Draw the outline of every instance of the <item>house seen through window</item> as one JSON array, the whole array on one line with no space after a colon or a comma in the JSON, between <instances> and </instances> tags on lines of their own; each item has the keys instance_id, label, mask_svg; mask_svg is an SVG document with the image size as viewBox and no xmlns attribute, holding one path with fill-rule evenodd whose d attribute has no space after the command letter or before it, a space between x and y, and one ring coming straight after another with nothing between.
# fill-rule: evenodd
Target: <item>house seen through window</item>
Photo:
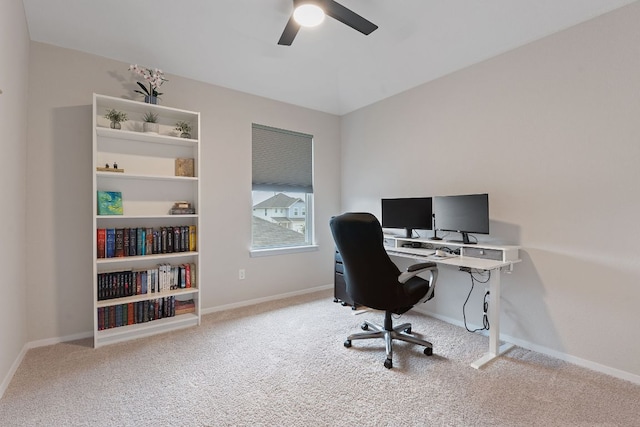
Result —
<instances>
[{"instance_id":1,"label":"house seen through window","mask_svg":"<svg viewBox=\"0 0 640 427\"><path fill-rule=\"evenodd\" d=\"M312 168L312 136L305 134L254 124L252 128L252 198L253 202L252 213L252 249L285 248L313 245L312 208L313 189Z\"/></svg>"}]
</instances>

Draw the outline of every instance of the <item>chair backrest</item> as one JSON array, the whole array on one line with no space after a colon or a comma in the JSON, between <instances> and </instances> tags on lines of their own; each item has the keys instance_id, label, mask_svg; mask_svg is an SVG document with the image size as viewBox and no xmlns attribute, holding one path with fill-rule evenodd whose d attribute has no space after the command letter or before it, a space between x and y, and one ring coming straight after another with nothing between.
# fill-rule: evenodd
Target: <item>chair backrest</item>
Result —
<instances>
[{"instance_id":1,"label":"chair backrest","mask_svg":"<svg viewBox=\"0 0 640 427\"><path fill-rule=\"evenodd\" d=\"M387 254L384 247L382 227L376 217L369 213L347 213L334 217L330 221L330 226L336 246L342 258L345 269L346 290L350 297L357 303L371 308L383 310L392 309L402 287L398 280L400 271Z\"/></svg>"}]
</instances>

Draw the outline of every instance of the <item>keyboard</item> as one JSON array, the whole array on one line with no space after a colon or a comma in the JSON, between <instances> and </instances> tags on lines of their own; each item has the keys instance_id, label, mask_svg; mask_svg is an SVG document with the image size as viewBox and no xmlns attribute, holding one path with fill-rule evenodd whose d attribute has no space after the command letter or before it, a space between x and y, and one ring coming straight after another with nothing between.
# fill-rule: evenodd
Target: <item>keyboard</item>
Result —
<instances>
[{"instance_id":1,"label":"keyboard","mask_svg":"<svg viewBox=\"0 0 640 427\"><path fill-rule=\"evenodd\" d=\"M412 249L402 250L399 248L392 249L387 249L387 253L391 255L408 256L414 257L427 258L432 257L435 253L435 251L422 249L420 250L416 249Z\"/></svg>"}]
</instances>

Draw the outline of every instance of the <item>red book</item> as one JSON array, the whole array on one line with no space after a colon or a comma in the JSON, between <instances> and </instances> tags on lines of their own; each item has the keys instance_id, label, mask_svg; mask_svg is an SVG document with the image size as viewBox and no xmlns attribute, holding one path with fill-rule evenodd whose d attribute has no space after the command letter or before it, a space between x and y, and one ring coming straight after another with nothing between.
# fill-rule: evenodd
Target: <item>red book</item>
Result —
<instances>
[{"instance_id":1,"label":"red book","mask_svg":"<svg viewBox=\"0 0 640 427\"><path fill-rule=\"evenodd\" d=\"M140 295L142 292L142 285L141 281L142 277L142 273L141 271L137 271L135 277L136 275L136 289L135 293L136 295Z\"/></svg>"},{"instance_id":2,"label":"red book","mask_svg":"<svg viewBox=\"0 0 640 427\"><path fill-rule=\"evenodd\" d=\"M154 254L153 249L153 229L151 228L147 228L146 233L146 255Z\"/></svg>"},{"instance_id":3,"label":"red book","mask_svg":"<svg viewBox=\"0 0 640 427\"><path fill-rule=\"evenodd\" d=\"M98 229L97 230L97 258L105 258L106 250L106 229L102 228Z\"/></svg>"}]
</instances>

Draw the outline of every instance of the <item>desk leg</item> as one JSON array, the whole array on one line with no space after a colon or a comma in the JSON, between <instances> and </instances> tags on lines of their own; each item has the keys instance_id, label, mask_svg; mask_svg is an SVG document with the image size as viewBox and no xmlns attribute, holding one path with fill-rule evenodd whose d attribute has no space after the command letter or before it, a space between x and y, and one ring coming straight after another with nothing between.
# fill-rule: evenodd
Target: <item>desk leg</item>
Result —
<instances>
[{"instance_id":1,"label":"desk leg","mask_svg":"<svg viewBox=\"0 0 640 427\"><path fill-rule=\"evenodd\" d=\"M500 269L491 270L490 282L489 324L490 322L489 339L489 351L482 357L471 364L472 367L478 369L487 363L513 347L512 343L500 346L500 332L499 328L501 295L500 296L501 286L500 280L501 273Z\"/></svg>"}]
</instances>

